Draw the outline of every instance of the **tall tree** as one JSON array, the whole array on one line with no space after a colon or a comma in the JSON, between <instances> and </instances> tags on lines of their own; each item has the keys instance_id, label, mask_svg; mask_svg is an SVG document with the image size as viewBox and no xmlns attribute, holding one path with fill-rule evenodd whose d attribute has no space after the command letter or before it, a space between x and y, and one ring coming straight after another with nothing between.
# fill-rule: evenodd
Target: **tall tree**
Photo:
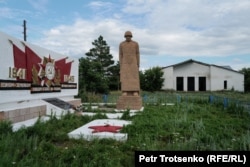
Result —
<instances>
[{"instance_id":1,"label":"tall tree","mask_svg":"<svg viewBox=\"0 0 250 167\"><path fill-rule=\"evenodd\" d=\"M105 89L98 86L100 85L99 82L105 82L103 75L99 72L97 71L100 71L100 64L95 62L93 62L86 58L80 58L79 61L79 88L80 94L86 92L86 91L96 93L94 92L99 92L101 91L99 90L104 89L102 92L106 90Z\"/></svg>"},{"instance_id":2,"label":"tall tree","mask_svg":"<svg viewBox=\"0 0 250 167\"><path fill-rule=\"evenodd\" d=\"M100 37L92 42L92 46L93 44L94 48L90 49L90 51L86 53L87 58L92 61L100 63L101 67L101 69L104 73L107 72L108 67L114 64L113 56L110 53L110 48L107 44L105 40L104 40L102 36L98 36Z\"/></svg>"},{"instance_id":3,"label":"tall tree","mask_svg":"<svg viewBox=\"0 0 250 167\"><path fill-rule=\"evenodd\" d=\"M151 91L156 91L161 90L161 89L163 85L164 80L163 76L163 72L160 67L154 67L147 70L146 69L144 73L140 73L141 84L141 88L142 90Z\"/></svg>"},{"instance_id":4,"label":"tall tree","mask_svg":"<svg viewBox=\"0 0 250 167\"><path fill-rule=\"evenodd\" d=\"M109 80L108 76L109 72L108 70L111 65L114 64L113 57L110 53L110 48L105 41L102 36L99 36L99 38L93 42L92 41L92 45L95 47L91 49L85 55L87 56L84 58L80 58L79 61L79 90L80 94L87 91L95 93L108 93L109 89Z\"/></svg>"},{"instance_id":5,"label":"tall tree","mask_svg":"<svg viewBox=\"0 0 250 167\"><path fill-rule=\"evenodd\" d=\"M109 67L108 71L109 71L108 75L109 73L109 86L110 90L120 90L120 65L118 60L117 64L110 67Z\"/></svg>"},{"instance_id":6,"label":"tall tree","mask_svg":"<svg viewBox=\"0 0 250 167\"><path fill-rule=\"evenodd\" d=\"M143 71L139 71L140 83L140 87L142 90L146 90L145 87L146 89L145 76Z\"/></svg>"},{"instance_id":7,"label":"tall tree","mask_svg":"<svg viewBox=\"0 0 250 167\"><path fill-rule=\"evenodd\" d=\"M239 72L243 73L244 75L244 88L245 92L250 92L250 68L242 68Z\"/></svg>"}]
</instances>

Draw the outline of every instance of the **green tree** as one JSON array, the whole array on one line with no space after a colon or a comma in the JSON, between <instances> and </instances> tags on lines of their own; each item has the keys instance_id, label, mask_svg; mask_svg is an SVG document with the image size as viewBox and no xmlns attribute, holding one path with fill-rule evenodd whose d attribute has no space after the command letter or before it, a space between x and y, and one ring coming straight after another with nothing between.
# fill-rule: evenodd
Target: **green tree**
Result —
<instances>
[{"instance_id":1,"label":"green tree","mask_svg":"<svg viewBox=\"0 0 250 167\"><path fill-rule=\"evenodd\" d=\"M101 66L100 63L91 61L89 59L85 58L80 58L79 61L79 88L80 94L84 93L85 92L102 93L106 93L108 90L107 78L102 75L104 74L100 73Z\"/></svg>"},{"instance_id":2,"label":"green tree","mask_svg":"<svg viewBox=\"0 0 250 167\"><path fill-rule=\"evenodd\" d=\"M163 85L164 80L163 76L163 72L160 67L154 67L147 70L146 69L144 73L140 73L141 84L141 88L142 90L151 91L156 91L161 90L161 89Z\"/></svg>"},{"instance_id":3,"label":"green tree","mask_svg":"<svg viewBox=\"0 0 250 167\"><path fill-rule=\"evenodd\" d=\"M120 65L118 60L117 64L110 67L109 67L108 71L109 71L108 75L109 73L109 89L112 90L120 90Z\"/></svg>"},{"instance_id":4,"label":"green tree","mask_svg":"<svg viewBox=\"0 0 250 167\"><path fill-rule=\"evenodd\" d=\"M109 67L115 62L111 59L114 57L110 54L110 48L105 41L102 36L98 36L100 37L91 44L95 47L91 49L85 55L87 56L84 58L80 58L79 61L79 94L82 94L83 92L104 93L108 93L109 91Z\"/></svg>"},{"instance_id":5,"label":"green tree","mask_svg":"<svg viewBox=\"0 0 250 167\"><path fill-rule=\"evenodd\" d=\"M110 53L110 48L107 44L105 40L104 40L102 36L99 36L99 38L93 42L92 43L93 46L94 44L94 48L90 49L90 51L85 54L89 60L100 63L101 67L100 71L105 73L103 73L104 75L107 71L108 67L114 64L113 56Z\"/></svg>"},{"instance_id":6,"label":"green tree","mask_svg":"<svg viewBox=\"0 0 250 167\"><path fill-rule=\"evenodd\" d=\"M240 72L244 74L244 88L245 92L250 92L250 68L244 68L239 71Z\"/></svg>"},{"instance_id":7,"label":"green tree","mask_svg":"<svg viewBox=\"0 0 250 167\"><path fill-rule=\"evenodd\" d=\"M140 84L140 88L143 90L145 90L146 86L145 81L145 76L143 71L139 71Z\"/></svg>"}]
</instances>

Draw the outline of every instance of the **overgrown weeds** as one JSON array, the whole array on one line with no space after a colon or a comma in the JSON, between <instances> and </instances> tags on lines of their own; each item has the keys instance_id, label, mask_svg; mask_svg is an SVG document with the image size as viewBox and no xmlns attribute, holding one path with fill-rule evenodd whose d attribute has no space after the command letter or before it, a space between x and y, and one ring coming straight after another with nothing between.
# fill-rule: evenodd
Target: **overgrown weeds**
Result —
<instances>
[{"instance_id":1,"label":"overgrown weeds","mask_svg":"<svg viewBox=\"0 0 250 167\"><path fill-rule=\"evenodd\" d=\"M34 126L14 132L11 131L11 122L0 122L0 160L1 166L33 166L37 167L44 166L112 166L120 167L125 166L133 166L134 151L139 150L250 150L250 115L236 105L230 106L226 108L220 105L214 105L201 99L197 101L183 101L174 105L162 105L159 103L146 105L144 111L131 117L128 110L123 113L122 119L131 120L132 124L128 125L120 131L124 133L128 133L128 140L125 142L120 142L110 139L106 139L89 141L72 139L68 138L67 133L95 119L107 119L106 115L98 112L95 116L78 116L71 114L67 114L60 119L53 117L47 122L38 121Z\"/></svg>"}]
</instances>

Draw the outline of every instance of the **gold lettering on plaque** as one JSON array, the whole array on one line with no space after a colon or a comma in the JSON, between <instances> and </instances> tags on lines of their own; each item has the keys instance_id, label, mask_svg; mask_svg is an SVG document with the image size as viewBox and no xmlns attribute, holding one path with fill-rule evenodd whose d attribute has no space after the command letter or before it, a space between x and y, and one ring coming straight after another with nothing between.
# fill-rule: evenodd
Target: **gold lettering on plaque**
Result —
<instances>
[{"instance_id":1,"label":"gold lettering on plaque","mask_svg":"<svg viewBox=\"0 0 250 167\"><path fill-rule=\"evenodd\" d=\"M26 79L26 69L13 67L9 67L9 78L15 78L19 77L19 79Z\"/></svg>"}]
</instances>

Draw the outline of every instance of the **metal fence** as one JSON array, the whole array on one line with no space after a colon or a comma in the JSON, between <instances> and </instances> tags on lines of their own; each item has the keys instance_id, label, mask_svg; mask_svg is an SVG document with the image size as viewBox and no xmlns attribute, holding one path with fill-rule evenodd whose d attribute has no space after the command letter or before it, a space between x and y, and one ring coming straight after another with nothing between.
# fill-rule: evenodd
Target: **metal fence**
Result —
<instances>
[{"instance_id":1,"label":"metal fence","mask_svg":"<svg viewBox=\"0 0 250 167\"><path fill-rule=\"evenodd\" d=\"M250 112L250 102L248 101L244 101L232 98L225 97L213 95L205 94L188 94L168 93L144 93L140 95L142 96L143 104L149 105L164 104L174 103L172 104L185 103L206 103L223 106L225 108L227 108L231 106L241 107L245 108L243 109ZM94 101L89 101L89 102L110 103L115 103L118 99L119 95L115 95L109 94L111 95L95 95Z\"/></svg>"}]
</instances>

